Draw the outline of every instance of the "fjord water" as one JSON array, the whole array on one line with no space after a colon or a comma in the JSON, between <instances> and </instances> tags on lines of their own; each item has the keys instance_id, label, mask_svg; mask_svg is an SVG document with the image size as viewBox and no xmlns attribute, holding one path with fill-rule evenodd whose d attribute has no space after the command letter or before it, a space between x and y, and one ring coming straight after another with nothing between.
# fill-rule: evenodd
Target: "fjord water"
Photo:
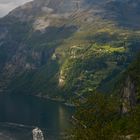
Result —
<instances>
[{"instance_id":1,"label":"fjord water","mask_svg":"<svg viewBox=\"0 0 140 140\"><path fill-rule=\"evenodd\" d=\"M40 98L30 96L12 95L0 95L0 140L32 140L32 130L36 127L38 127L42 129L45 136L45 140L57 140L59 136L64 134L67 130L71 128L70 118L74 112L74 108L68 107L64 105L61 103L43 99L38 99Z\"/></svg>"}]
</instances>

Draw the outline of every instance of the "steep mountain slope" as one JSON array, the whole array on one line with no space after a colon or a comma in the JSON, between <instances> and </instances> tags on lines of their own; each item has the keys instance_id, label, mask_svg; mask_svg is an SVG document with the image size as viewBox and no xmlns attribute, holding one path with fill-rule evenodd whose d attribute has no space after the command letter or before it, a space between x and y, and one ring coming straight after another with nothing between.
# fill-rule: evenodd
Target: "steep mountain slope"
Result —
<instances>
[{"instance_id":1,"label":"steep mountain slope","mask_svg":"<svg viewBox=\"0 0 140 140\"><path fill-rule=\"evenodd\" d=\"M133 0L126 0L122 1L118 0L102 0L100 1L94 0L35 0L11 11L6 17L0 19L0 72L1 70L0 79L1 92L32 94L43 96L51 96L56 97L61 96L68 98L72 97L77 98L77 97L86 96L86 91L91 92L97 89L106 92L111 92L118 77L126 68L133 59L139 49L140 41L139 43L140 34L139 29L140 21L136 18L140 16L138 7L140 6L139 1Z\"/></svg>"},{"instance_id":2,"label":"steep mountain slope","mask_svg":"<svg viewBox=\"0 0 140 140\"><path fill-rule=\"evenodd\" d=\"M138 56L128 68L123 75L123 78L122 76L120 84L122 91L121 89L121 94L123 98L123 99L127 97L126 104L127 102L127 107L129 104L130 108L132 108L136 105L139 104L140 98L140 60L139 62L140 58L140 55L138 55Z\"/></svg>"}]
</instances>

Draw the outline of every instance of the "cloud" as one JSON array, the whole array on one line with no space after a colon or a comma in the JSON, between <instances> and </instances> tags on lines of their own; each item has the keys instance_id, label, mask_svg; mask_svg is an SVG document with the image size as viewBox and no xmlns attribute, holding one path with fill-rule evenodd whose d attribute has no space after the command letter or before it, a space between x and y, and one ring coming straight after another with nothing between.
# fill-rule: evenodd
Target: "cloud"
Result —
<instances>
[{"instance_id":1,"label":"cloud","mask_svg":"<svg viewBox=\"0 0 140 140\"><path fill-rule=\"evenodd\" d=\"M27 2L32 1L30 0L0 0L0 17L2 17L9 13L9 12L18 6L19 6Z\"/></svg>"}]
</instances>

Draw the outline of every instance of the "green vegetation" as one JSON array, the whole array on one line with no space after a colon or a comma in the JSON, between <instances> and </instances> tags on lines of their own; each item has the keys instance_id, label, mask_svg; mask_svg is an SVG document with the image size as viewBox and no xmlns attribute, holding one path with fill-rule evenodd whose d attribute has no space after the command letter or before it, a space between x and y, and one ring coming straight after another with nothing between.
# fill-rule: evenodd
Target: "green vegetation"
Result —
<instances>
[{"instance_id":1,"label":"green vegetation","mask_svg":"<svg viewBox=\"0 0 140 140\"><path fill-rule=\"evenodd\" d=\"M138 53L138 56L128 68L122 75L117 82L118 85L115 87L115 91L117 91L117 93L115 96L114 94L109 96L107 95L94 92L87 92L88 96L86 100L83 102L78 102L78 105L77 110L78 110L73 119L74 127L72 132L71 133L71 138L69 139L78 140L129 140L138 140L140 137L140 125L139 127L140 119L140 107L139 103L140 91L140 60L140 56ZM123 103L122 95L121 90L120 88L124 88L124 83L128 76L129 76L134 84L136 91L136 105L130 110L126 113L123 113L121 107ZM132 98L134 97L129 97Z\"/></svg>"},{"instance_id":2,"label":"green vegetation","mask_svg":"<svg viewBox=\"0 0 140 140\"><path fill-rule=\"evenodd\" d=\"M110 43L110 42L101 44L93 43L85 45L73 46L72 47L68 49L67 54L65 60L62 64L61 71L63 74L64 79L65 83L63 89L66 94L65 96L71 96L71 93L74 92L77 94L81 94L81 95L85 96L86 92L91 91L95 91L93 90L97 89L101 90L106 93L111 93L114 87L114 85L116 81L114 77L119 77L123 71L124 70L125 70L127 66L133 59L134 52L132 50L132 55L131 56L129 55L131 48L128 44L121 43L116 41L115 43Z\"/></svg>"},{"instance_id":3,"label":"green vegetation","mask_svg":"<svg viewBox=\"0 0 140 140\"><path fill-rule=\"evenodd\" d=\"M107 96L97 93L93 93L95 94L90 95L86 102L82 103L81 102L79 108L78 106L78 111L75 116L75 119L73 120L74 124L74 127L71 136L73 136L69 139L78 140L126 140L128 139L133 140L137 140L140 136L140 125L139 127L140 119L140 107L139 105L134 108L134 110L126 114L121 114L120 109L121 102L120 102L119 98L118 98L111 96Z\"/></svg>"},{"instance_id":4,"label":"green vegetation","mask_svg":"<svg viewBox=\"0 0 140 140\"><path fill-rule=\"evenodd\" d=\"M13 92L11 93L21 94L25 94L45 96L49 94L51 96L57 95L59 92L57 85L58 83L56 82L57 76L56 74L58 70L58 65L56 61L54 61L50 60L45 66L43 66L38 70L26 71L22 73L21 72L18 76L14 77L8 88Z\"/></svg>"},{"instance_id":5,"label":"green vegetation","mask_svg":"<svg viewBox=\"0 0 140 140\"><path fill-rule=\"evenodd\" d=\"M68 27L54 27L48 28L45 33L38 32L32 32L29 29L28 36L25 33L24 48L24 55L20 59L25 61L26 64L36 68L32 70L19 71L8 85L8 89L13 93L37 94L45 96L49 94L49 96L60 96L68 100L74 99L80 96L87 97L86 93L96 90L109 94L112 93L115 84L118 78L131 62L136 54L136 50L138 50L139 42L137 38L139 38L139 33L135 37L136 31L130 31L116 28L112 27L113 26L104 28L98 26L99 30L98 31L93 28L89 26L91 30L85 30L83 26L83 31L77 32L75 25ZM56 90L59 94L55 93ZM105 25L108 23L104 23Z\"/></svg>"},{"instance_id":6,"label":"green vegetation","mask_svg":"<svg viewBox=\"0 0 140 140\"><path fill-rule=\"evenodd\" d=\"M134 82L136 87L136 91L140 97L140 56L138 53L138 55L131 65L130 65L128 69L125 73L125 75L129 75L132 79Z\"/></svg>"},{"instance_id":7,"label":"green vegetation","mask_svg":"<svg viewBox=\"0 0 140 140\"><path fill-rule=\"evenodd\" d=\"M71 140L98 140L120 140L132 137L131 139L136 140L140 135L140 128L138 124L140 123L140 109L139 105L136 106L129 112L122 114L120 107L124 101L120 97L121 91L123 88L130 89L124 84L129 75L136 90L136 103L139 103L140 97L140 56L136 60L135 58L140 49L140 44L139 7L140 3L135 0L131 1L119 1L109 0L99 1L84 0L85 4L80 5L81 10L77 10L73 11L73 1L68 1L64 2L58 1L51 1L48 5L45 0L36 6L36 2L30 3L34 5L27 7L17 9L12 13L19 18L14 18L11 14L0 20L0 91L21 94L28 94L46 97L51 97L57 99L65 99L68 103L72 103L78 100L78 111L75 117L75 126ZM54 11L46 13L45 5ZM27 21L25 21L25 17L27 17ZM100 94L95 92L99 92L103 94Z\"/></svg>"},{"instance_id":8,"label":"green vegetation","mask_svg":"<svg viewBox=\"0 0 140 140\"><path fill-rule=\"evenodd\" d=\"M140 34L139 29L134 31L134 28L127 28L127 26L120 26L116 20L108 18L101 12L105 10L102 6L98 8L93 6L86 11L82 4L83 11L75 12L67 17L67 13L64 17L58 12L55 16L51 13L47 14L40 10L46 4L46 0L44 5L40 5L36 10L38 14L34 14L31 8L31 14L33 19L25 21L23 17L16 18L8 16L0 20L0 27L9 33L1 40L2 44L0 44L1 53L0 54L0 66L1 74L0 87L7 87L7 90L12 93L20 93L47 96L51 96L63 98L68 101L75 99L81 96L86 97L88 92L92 92L96 90L110 95L112 93L116 83L128 66L133 60L139 49L140 41L139 43ZM26 11L21 10L27 18L31 15L26 15ZM60 7L66 9L62 2ZM112 0L109 3L103 2L105 4L112 4ZM113 13L106 11L109 15ZM68 6L72 8L70 3ZM53 8L57 8L55 4ZM89 10L93 9L93 13ZM109 7L106 8L110 11Z\"/></svg>"}]
</instances>

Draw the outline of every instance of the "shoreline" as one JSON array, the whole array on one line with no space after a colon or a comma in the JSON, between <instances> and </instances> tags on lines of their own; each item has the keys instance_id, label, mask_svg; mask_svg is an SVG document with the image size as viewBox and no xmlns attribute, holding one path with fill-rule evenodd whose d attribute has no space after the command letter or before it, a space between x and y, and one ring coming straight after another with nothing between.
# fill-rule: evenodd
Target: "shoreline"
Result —
<instances>
[{"instance_id":1,"label":"shoreline","mask_svg":"<svg viewBox=\"0 0 140 140\"><path fill-rule=\"evenodd\" d=\"M21 94L23 95L17 94L19 96L30 96L42 99L46 100L44 99L48 100L61 103L66 106L69 107L76 107L78 106L73 103L70 103L70 102L66 100L61 98L51 97L47 95L43 95L45 96L39 94L35 95L31 94ZM13 93L14 94L10 93L11 94L8 93L6 94L0 94L3 95L17 95Z\"/></svg>"},{"instance_id":2,"label":"shoreline","mask_svg":"<svg viewBox=\"0 0 140 140\"><path fill-rule=\"evenodd\" d=\"M49 100L52 101L59 102L66 106L71 107L75 107L77 106L73 103L70 103L63 99L55 98L49 96L35 95L35 97L36 97Z\"/></svg>"}]
</instances>

